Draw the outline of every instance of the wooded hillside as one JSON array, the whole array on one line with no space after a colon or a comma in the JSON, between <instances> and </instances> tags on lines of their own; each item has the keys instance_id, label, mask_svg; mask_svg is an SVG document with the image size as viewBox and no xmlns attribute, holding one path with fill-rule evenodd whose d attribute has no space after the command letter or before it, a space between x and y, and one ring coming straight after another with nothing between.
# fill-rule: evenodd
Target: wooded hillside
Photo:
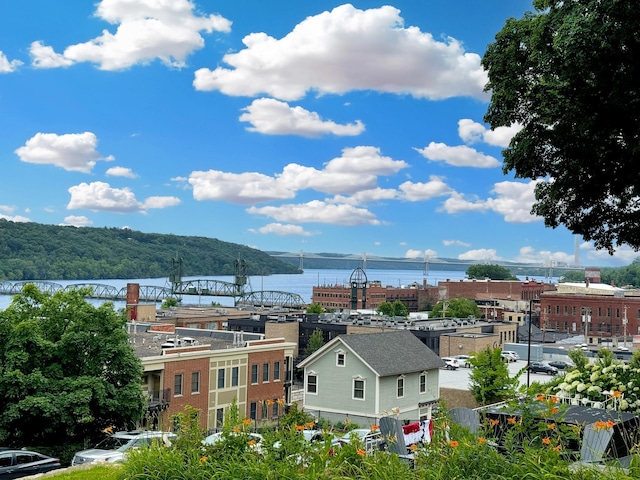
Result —
<instances>
[{"instance_id":1,"label":"wooded hillside","mask_svg":"<svg viewBox=\"0 0 640 480\"><path fill-rule=\"evenodd\" d=\"M257 275L283 273L300 273L296 267L273 258L263 252L246 246L222 241L213 238L146 233L126 229L59 226L30 223L17 223L0 219L0 280L63 280L119 278L128 279L169 277L172 261L178 256L182 258L182 276L194 276L233 275L235 260L246 261L248 275Z\"/></svg>"}]
</instances>

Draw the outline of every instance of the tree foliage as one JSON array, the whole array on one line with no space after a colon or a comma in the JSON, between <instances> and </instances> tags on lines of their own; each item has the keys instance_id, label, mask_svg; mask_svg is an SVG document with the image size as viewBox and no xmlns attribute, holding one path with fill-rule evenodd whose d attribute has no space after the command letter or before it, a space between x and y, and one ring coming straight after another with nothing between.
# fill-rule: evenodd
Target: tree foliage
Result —
<instances>
[{"instance_id":1,"label":"tree foliage","mask_svg":"<svg viewBox=\"0 0 640 480\"><path fill-rule=\"evenodd\" d=\"M409 317L409 312L408 308L401 300L396 300L392 302L387 301L381 302L378 306L376 311L381 314L391 317L397 316L398 317Z\"/></svg>"},{"instance_id":2,"label":"tree foliage","mask_svg":"<svg viewBox=\"0 0 640 480\"><path fill-rule=\"evenodd\" d=\"M109 426L120 428L133 428L142 417L144 405L141 387L142 366L129 344L125 328L126 318L115 312L111 303L104 303L97 308L84 300L85 289L57 292L52 296L39 290L31 283L13 298L11 305L0 314L0 444L9 446L40 445L58 445L94 437L96 433Z\"/></svg>"},{"instance_id":3,"label":"tree foliage","mask_svg":"<svg viewBox=\"0 0 640 480\"><path fill-rule=\"evenodd\" d=\"M497 264L478 264L469 266L465 274L471 279L484 279L488 278L492 280L518 280L508 269Z\"/></svg>"},{"instance_id":4,"label":"tree foliage","mask_svg":"<svg viewBox=\"0 0 640 480\"><path fill-rule=\"evenodd\" d=\"M323 332L319 329L315 329L309 337L307 344L304 351L305 355L310 355L319 349L324 345Z\"/></svg>"},{"instance_id":5,"label":"tree foliage","mask_svg":"<svg viewBox=\"0 0 640 480\"><path fill-rule=\"evenodd\" d=\"M45 225L33 223L17 223L0 219L0 279L13 280L62 280L124 278L156 278L169 276L172 271L172 261L178 255L182 260L182 276L207 275L233 275L235 271L235 262L240 259L246 262L248 275L283 273L299 273L298 269L256 249L211 238L160 234L149 234L127 229L99 228Z\"/></svg>"},{"instance_id":6,"label":"tree foliage","mask_svg":"<svg viewBox=\"0 0 640 480\"><path fill-rule=\"evenodd\" d=\"M431 313L431 317L442 317L465 318L472 316L477 318L481 318L482 312L474 300L463 298L453 298L445 301L439 301L434 307Z\"/></svg>"},{"instance_id":7,"label":"tree foliage","mask_svg":"<svg viewBox=\"0 0 640 480\"><path fill-rule=\"evenodd\" d=\"M640 21L636 2L613 0L534 0L535 13L528 12L520 19L510 18L489 46L482 61L490 79L485 88L493 93L485 118L492 129L517 125L522 127L504 152L504 173L514 170L516 178L528 178L537 182L532 213L543 217L546 226L555 228L562 225L612 253L614 246L625 242L634 248L640 248L640 85L640 35Z\"/></svg>"},{"instance_id":8,"label":"tree foliage","mask_svg":"<svg viewBox=\"0 0 640 480\"><path fill-rule=\"evenodd\" d=\"M318 303L312 303L307 307L306 311L307 313L316 314L320 314L325 312L324 308Z\"/></svg>"},{"instance_id":9,"label":"tree foliage","mask_svg":"<svg viewBox=\"0 0 640 480\"><path fill-rule=\"evenodd\" d=\"M487 348L477 353L475 357L470 358L469 361L472 365L472 370L470 374L470 391L479 404L484 405L495 403L513 397L518 386L518 382L517 377L510 378L508 367L501 355L502 351L500 348Z\"/></svg>"}]
</instances>

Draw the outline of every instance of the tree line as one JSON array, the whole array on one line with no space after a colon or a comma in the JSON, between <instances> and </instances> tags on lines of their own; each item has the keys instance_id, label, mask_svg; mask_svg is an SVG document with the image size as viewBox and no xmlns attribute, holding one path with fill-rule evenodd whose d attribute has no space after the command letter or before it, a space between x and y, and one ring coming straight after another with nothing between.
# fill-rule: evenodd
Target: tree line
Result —
<instances>
[{"instance_id":1,"label":"tree line","mask_svg":"<svg viewBox=\"0 0 640 480\"><path fill-rule=\"evenodd\" d=\"M60 226L31 223L18 223L0 219L0 280L61 280L127 278L156 278L169 276L176 257L181 257L182 276L208 275L233 275L236 260L245 260L248 275L301 273L296 267L285 263L257 249L212 238L166 234L144 233L128 229Z\"/></svg>"}]
</instances>

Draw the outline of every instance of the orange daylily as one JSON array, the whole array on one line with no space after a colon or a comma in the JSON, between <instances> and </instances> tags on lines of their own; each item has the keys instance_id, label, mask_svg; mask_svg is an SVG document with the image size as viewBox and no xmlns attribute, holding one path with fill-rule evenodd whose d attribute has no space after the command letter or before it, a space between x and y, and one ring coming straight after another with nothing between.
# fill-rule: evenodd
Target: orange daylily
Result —
<instances>
[{"instance_id":1,"label":"orange daylily","mask_svg":"<svg viewBox=\"0 0 640 480\"><path fill-rule=\"evenodd\" d=\"M555 429L555 423L549 423L548 425L547 423L547 428L551 430Z\"/></svg>"},{"instance_id":2,"label":"orange daylily","mask_svg":"<svg viewBox=\"0 0 640 480\"><path fill-rule=\"evenodd\" d=\"M482 437L478 437L478 443L480 444L484 444L486 443L486 439Z\"/></svg>"},{"instance_id":3,"label":"orange daylily","mask_svg":"<svg viewBox=\"0 0 640 480\"><path fill-rule=\"evenodd\" d=\"M304 426L302 425L296 425L295 427L296 431L300 431L304 430Z\"/></svg>"},{"instance_id":4,"label":"orange daylily","mask_svg":"<svg viewBox=\"0 0 640 480\"><path fill-rule=\"evenodd\" d=\"M492 426L496 426L499 422L499 420L495 419L490 419L490 425Z\"/></svg>"},{"instance_id":5,"label":"orange daylily","mask_svg":"<svg viewBox=\"0 0 640 480\"><path fill-rule=\"evenodd\" d=\"M556 451L560 451L562 448L562 446L560 445L558 445L554 447L555 452Z\"/></svg>"},{"instance_id":6,"label":"orange daylily","mask_svg":"<svg viewBox=\"0 0 640 480\"><path fill-rule=\"evenodd\" d=\"M245 419L244 419L242 423L246 426L250 425L251 421L251 420L247 418Z\"/></svg>"},{"instance_id":7,"label":"orange daylily","mask_svg":"<svg viewBox=\"0 0 640 480\"><path fill-rule=\"evenodd\" d=\"M512 424L515 424L516 422L516 417L511 417L507 419L508 422Z\"/></svg>"},{"instance_id":8,"label":"orange daylily","mask_svg":"<svg viewBox=\"0 0 640 480\"><path fill-rule=\"evenodd\" d=\"M459 445L460 444L456 441L454 440L449 442L449 446L453 447L454 448L458 447Z\"/></svg>"},{"instance_id":9,"label":"orange daylily","mask_svg":"<svg viewBox=\"0 0 640 480\"><path fill-rule=\"evenodd\" d=\"M366 453L365 450L361 449L358 449L357 452L357 454L361 456L365 456Z\"/></svg>"},{"instance_id":10,"label":"orange daylily","mask_svg":"<svg viewBox=\"0 0 640 480\"><path fill-rule=\"evenodd\" d=\"M377 431L379 430L379 426L377 425L372 425L371 427L371 431Z\"/></svg>"},{"instance_id":11,"label":"orange daylily","mask_svg":"<svg viewBox=\"0 0 640 480\"><path fill-rule=\"evenodd\" d=\"M548 438L546 437L542 439L542 443L546 445L549 445L551 442L552 441Z\"/></svg>"},{"instance_id":12,"label":"orange daylily","mask_svg":"<svg viewBox=\"0 0 640 480\"><path fill-rule=\"evenodd\" d=\"M611 395L612 397L617 398L621 398L623 393L617 390L616 390L611 393Z\"/></svg>"},{"instance_id":13,"label":"orange daylily","mask_svg":"<svg viewBox=\"0 0 640 480\"><path fill-rule=\"evenodd\" d=\"M546 397L545 396L544 394L539 394L534 398L539 401L544 401Z\"/></svg>"}]
</instances>

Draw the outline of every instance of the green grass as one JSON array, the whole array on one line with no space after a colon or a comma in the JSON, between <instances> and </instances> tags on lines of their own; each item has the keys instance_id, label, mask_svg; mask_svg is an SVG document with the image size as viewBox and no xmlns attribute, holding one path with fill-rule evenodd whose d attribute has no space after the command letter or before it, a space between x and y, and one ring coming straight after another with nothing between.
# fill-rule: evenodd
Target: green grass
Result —
<instances>
[{"instance_id":1,"label":"green grass","mask_svg":"<svg viewBox=\"0 0 640 480\"><path fill-rule=\"evenodd\" d=\"M118 476L121 470L119 465L97 465L89 468L71 469L60 471L54 471L48 475L57 480L118 480Z\"/></svg>"}]
</instances>

